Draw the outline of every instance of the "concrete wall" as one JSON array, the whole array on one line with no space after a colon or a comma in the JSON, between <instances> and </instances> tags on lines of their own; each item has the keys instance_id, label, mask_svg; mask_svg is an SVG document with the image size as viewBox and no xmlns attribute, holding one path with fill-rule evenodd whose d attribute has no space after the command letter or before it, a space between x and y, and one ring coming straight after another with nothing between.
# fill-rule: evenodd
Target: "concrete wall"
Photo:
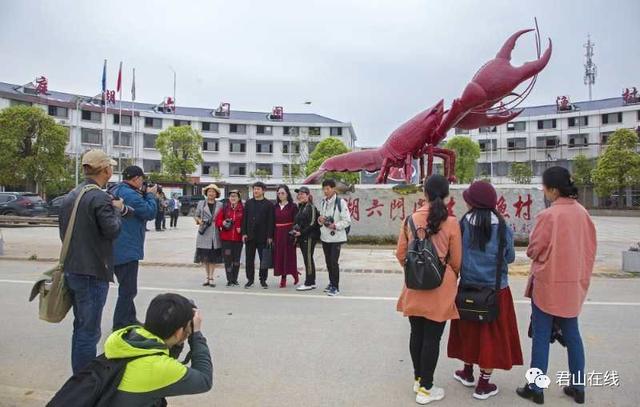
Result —
<instances>
[{"instance_id":1,"label":"concrete wall","mask_svg":"<svg viewBox=\"0 0 640 407\"><path fill-rule=\"evenodd\" d=\"M393 185L355 185L355 192L340 195L348 201L353 220L351 232L351 236L396 236L405 217L412 213L424 203L424 194L421 192L402 194L393 190ZM543 192L539 187L528 185L496 185L499 201L498 207L515 234L518 241L526 241L533 227L535 215L545 207ZM452 185L447 203L453 206L454 213L459 219L468 210L462 197L462 193L469 185ZM315 202L319 207L322 197L322 193L320 185L309 185Z\"/></svg>"}]
</instances>

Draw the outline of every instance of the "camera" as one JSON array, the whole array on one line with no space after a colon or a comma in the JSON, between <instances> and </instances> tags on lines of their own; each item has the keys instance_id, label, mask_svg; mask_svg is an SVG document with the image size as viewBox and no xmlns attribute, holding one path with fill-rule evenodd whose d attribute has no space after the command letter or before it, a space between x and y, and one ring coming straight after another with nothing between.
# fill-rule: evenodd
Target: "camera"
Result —
<instances>
[{"instance_id":1,"label":"camera","mask_svg":"<svg viewBox=\"0 0 640 407\"><path fill-rule=\"evenodd\" d=\"M234 223L233 219L229 218L228 218L224 220L222 226L223 230L228 231L232 229L234 224Z\"/></svg>"},{"instance_id":2,"label":"camera","mask_svg":"<svg viewBox=\"0 0 640 407\"><path fill-rule=\"evenodd\" d=\"M323 224L325 227L329 227L334 223L334 219L333 216L326 216Z\"/></svg>"},{"instance_id":3,"label":"camera","mask_svg":"<svg viewBox=\"0 0 640 407\"><path fill-rule=\"evenodd\" d=\"M146 194L148 189L154 187L156 184L152 182L148 181L144 181L142 184L141 191L144 194Z\"/></svg>"},{"instance_id":4,"label":"camera","mask_svg":"<svg viewBox=\"0 0 640 407\"><path fill-rule=\"evenodd\" d=\"M294 225L292 230L288 232L289 236L292 238L296 238L296 232L300 232L301 228L298 224Z\"/></svg>"}]
</instances>

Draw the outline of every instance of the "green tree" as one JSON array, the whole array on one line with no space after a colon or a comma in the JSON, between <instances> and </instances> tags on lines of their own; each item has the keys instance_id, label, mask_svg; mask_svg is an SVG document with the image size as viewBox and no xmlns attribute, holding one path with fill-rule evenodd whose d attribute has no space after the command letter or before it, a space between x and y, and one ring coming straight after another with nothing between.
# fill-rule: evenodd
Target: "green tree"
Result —
<instances>
[{"instance_id":1,"label":"green tree","mask_svg":"<svg viewBox=\"0 0 640 407\"><path fill-rule=\"evenodd\" d=\"M518 184L530 184L533 173L528 163L521 163L515 162L511 164L511 168L509 176L511 180Z\"/></svg>"},{"instance_id":2,"label":"green tree","mask_svg":"<svg viewBox=\"0 0 640 407\"><path fill-rule=\"evenodd\" d=\"M43 191L43 186L64 176L65 172L65 150L68 140L68 130L63 126L59 125L40 108L28 106L13 106L0 111L0 184L16 186L23 185L27 191Z\"/></svg>"},{"instance_id":3,"label":"green tree","mask_svg":"<svg viewBox=\"0 0 640 407\"><path fill-rule=\"evenodd\" d=\"M265 169L256 169L256 170L250 173L249 177L258 181L266 181L270 179L272 174L267 170Z\"/></svg>"},{"instance_id":4,"label":"green tree","mask_svg":"<svg viewBox=\"0 0 640 407\"><path fill-rule=\"evenodd\" d=\"M61 195L64 195L75 187L75 158L65 157L64 160L64 170L60 176L52 179L44 185L44 191L46 194L47 199L51 199Z\"/></svg>"},{"instance_id":5,"label":"green tree","mask_svg":"<svg viewBox=\"0 0 640 407\"><path fill-rule=\"evenodd\" d=\"M607 147L603 154L601 154L597 162L596 167L592 172L592 179L598 196L603 197L609 196L616 191L621 192L627 187L636 185L640 183L640 155L636 151L638 140L638 136L634 131L627 129L619 129L609 137ZM617 203L622 206L622 201L620 198Z\"/></svg>"},{"instance_id":6,"label":"green tree","mask_svg":"<svg viewBox=\"0 0 640 407\"><path fill-rule=\"evenodd\" d=\"M593 162L589 159L583 154L579 154L574 158L573 165L573 171L572 176L574 181L577 186L583 189L581 196L586 197L586 188L592 185L592 172L594 168Z\"/></svg>"},{"instance_id":7,"label":"green tree","mask_svg":"<svg viewBox=\"0 0 640 407\"><path fill-rule=\"evenodd\" d=\"M189 175L195 172L197 168L203 161L201 150L203 139L200 133L189 126L172 126L160 133L156 141L156 147L160 152L162 158L163 172L172 178L175 178L186 183Z\"/></svg>"},{"instance_id":8,"label":"green tree","mask_svg":"<svg viewBox=\"0 0 640 407\"><path fill-rule=\"evenodd\" d=\"M328 137L317 144L317 145L309 157L306 167L306 174L309 175L317 170L324 161L334 156L345 153L350 151L341 140L335 137ZM323 179L331 178L350 184L357 183L359 180L359 172L330 172L324 175Z\"/></svg>"},{"instance_id":9,"label":"green tree","mask_svg":"<svg viewBox=\"0 0 640 407\"><path fill-rule=\"evenodd\" d=\"M448 140L445 146L446 148L454 150L457 156L456 158L455 173L460 183L469 183L473 181L475 177L477 160L480 156L480 150L479 143L467 136L455 136Z\"/></svg>"}]
</instances>

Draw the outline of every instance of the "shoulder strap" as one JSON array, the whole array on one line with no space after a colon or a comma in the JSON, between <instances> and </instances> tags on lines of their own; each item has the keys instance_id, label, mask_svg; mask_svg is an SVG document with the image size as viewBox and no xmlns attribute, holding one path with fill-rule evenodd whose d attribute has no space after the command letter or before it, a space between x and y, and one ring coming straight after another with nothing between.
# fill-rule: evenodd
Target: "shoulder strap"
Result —
<instances>
[{"instance_id":1,"label":"shoulder strap","mask_svg":"<svg viewBox=\"0 0 640 407\"><path fill-rule=\"evenodd\" d=\"M495 291L498 292L500 288L502 271L504 260L504 252L506 244L506 225L504 219L499 219L498 234L499 241L496 265L496 276Z\"/></svg>"},{"instance_id":2,"label":"shoulder strap","mask_svg":"<svg viewBox=\"0 0 640 407\"><path fill-rule=\"evenodd\" d=\"M412 234L414 238L418 238L417 234L417 230L414 222L411 215L406 218L406 223L409 225L411 233Z\"/></svg>"},{"instance_id":3,"label":"shoulder strap","mask_svg":"<svg viewBox=\"0 0 640 407\"><path fill-rule=\"evenodd\" d=\"M59 264L63 265L66 258L74 229L76 219L77 215L77 211L82 197L87 192L94 189L100 189L96 184L90 184L83 187L80 191L75 201L73 209L69 219L69 222L66 229L63 244L59 258Z\"/></svg>"}]
</instances>

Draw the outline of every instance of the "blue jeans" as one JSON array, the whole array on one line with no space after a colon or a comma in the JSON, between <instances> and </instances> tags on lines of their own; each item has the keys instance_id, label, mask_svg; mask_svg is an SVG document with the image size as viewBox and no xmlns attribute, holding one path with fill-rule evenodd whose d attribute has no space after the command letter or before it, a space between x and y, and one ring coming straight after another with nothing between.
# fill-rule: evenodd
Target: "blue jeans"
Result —
<instances>
[{"instance_id":1,"label":"blue jeans","mask_svg":"<svg viewBox=\"0 0 640 407\"><path fill-rule=\"evenodd\" d=\"M577 317L571 318L564 318L551 315L546 313L537 307L532 299L532 345L531 368L538 368L547 375L551 332L554 319L558 322L567 346L569 370L571 374L570 385L579 390L584 390L585 374L585 359L583 343L580 335ZM540 392L543 390L534 384L530 387L535 391ZM551 382L555 382L555 375L550 375ZM575 385L574 382L581 383Z\"/></svg>"},{"instance_id":2,"label":"blue jeans","mask_svg":"<svg viewBox=\"0 0 640 407\"><path fill-rule=\"evenodd\" d=\"M96 357L96 348L101 336L101 321L103 308L105 304L109 287L109 283L92 276L67 273L65 277L65 283L70 292L71 296L74 316L72 342L72 368L74 374L78 372Z\"/></svg>"},{"instance_id":3,"label":"blue jeans","mask_svg":"<svg viewBox=\"0 0 640 407\"><path fill-rule=\"evenodd\" d=\"M117 279L119 285L118 290L118 297L115 308L113 322L113 331L137 323L136 310L134 300L137 294L138 260L124 264L115 266L114 273Z\"/></svg>"}]
</instances>

